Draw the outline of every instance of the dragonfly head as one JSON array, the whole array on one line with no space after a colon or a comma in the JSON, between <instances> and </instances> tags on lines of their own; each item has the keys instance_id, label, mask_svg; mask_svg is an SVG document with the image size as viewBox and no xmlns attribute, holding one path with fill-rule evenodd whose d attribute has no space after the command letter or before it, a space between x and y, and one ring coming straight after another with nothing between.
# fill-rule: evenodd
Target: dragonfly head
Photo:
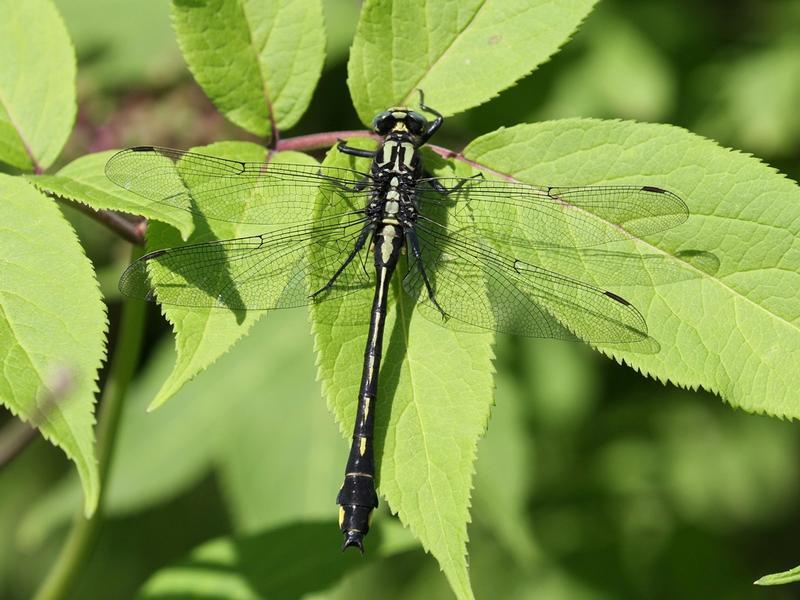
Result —
<instances>
[{"instance_id":1,"label":"dragonfly head","mask_svg":"<svg viewBox=\"0 0 800 600\"><path fill-rule=\"evenodd\" d=\"M373 119L372 126L373 131L378 135L385 136L393 132L408 132L415 136L423 133L426 129L428 125L427 119L423 115L408 108L400 107L394 107L380 113Z\"/></svg>"}]
</instances>

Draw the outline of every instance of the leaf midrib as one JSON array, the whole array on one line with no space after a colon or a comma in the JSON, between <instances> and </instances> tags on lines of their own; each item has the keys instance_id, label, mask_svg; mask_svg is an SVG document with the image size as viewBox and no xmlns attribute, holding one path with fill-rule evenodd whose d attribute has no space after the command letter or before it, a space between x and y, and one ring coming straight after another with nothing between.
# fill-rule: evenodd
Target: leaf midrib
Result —
<instances>
[{"instance_id":1,"label":"leaf midrib","mask_svg":"<svg viewBox=\"0 0 800 600\"><path fill-rule=\"evenodd\" d=\"M1 87L0 90L0 102L8 118L9 122L18 136L29 159L34 170L39 168L38 162L33 153L29 144L18 125L13 113L10 109L9 105L4 96Z\"/></svg>"},{"instance_id":2,"label":"leaf midrib","mask_svg":"<svg viewBox=\"0 0 800 600\"><path fill-rule=\"evenodd\" d=\"M264 98L267 110L270 129L270 140L276 136L277 128L273 107L272 99L266 75L260 59L260 53L256 46L246 6L247 4L246 0L239 0L238 3L244 17L249 43L248 46L252 51L261 81ZM265 38L265 46L269 39L277 18L270 24L270 29ZM280 12L280 7L276 10Z\"/></svg>"}]
</instances>

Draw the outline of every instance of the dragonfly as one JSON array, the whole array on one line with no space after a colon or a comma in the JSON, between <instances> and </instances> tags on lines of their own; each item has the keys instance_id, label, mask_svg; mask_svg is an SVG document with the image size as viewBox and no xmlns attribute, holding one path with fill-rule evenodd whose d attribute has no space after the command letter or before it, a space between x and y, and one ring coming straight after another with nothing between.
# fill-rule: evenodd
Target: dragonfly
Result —
<instances>
[{"instance_id":1,"label":"dragonfly","mask_svg":"<svg viewBox=\"0 0 800 600\"><path fill-rule=\"evenodd\" d=\"M336 147L347 156L371 161L367 170L327 166L241 161L198 153L149 146L125 149L112 157L105 168L109 180L149 200L191 212L199 218L265 227L264 233L231 239L218 239L152 251L129 265L118 283L122 294L176 306L233 310L267 310L303 306L339 297L348 308L339 318L369 325L350 450L337 502L344 549L352 546L362 551L377 502L373 434L383 340L391 282L399 264L405 265L400 288L416 301L415 310L445 326L596 343L636 345L649 339L646 321L636 307L620 295L595 283L546 267L548 256L558 261L581 247L592 253L600 266L623 284L629 283L625 254L601 249L607 244L660 232L681 224L689 217L686 205L674 192L648 185L557 187L534 185L485 175L434 177L423 163L422 148L445 122L442 113L427 105L420 91L419 109L392 107L373 118L372 131L381 139L375 150L359 148L340 140Z\"/></svg>"}]
</instances>

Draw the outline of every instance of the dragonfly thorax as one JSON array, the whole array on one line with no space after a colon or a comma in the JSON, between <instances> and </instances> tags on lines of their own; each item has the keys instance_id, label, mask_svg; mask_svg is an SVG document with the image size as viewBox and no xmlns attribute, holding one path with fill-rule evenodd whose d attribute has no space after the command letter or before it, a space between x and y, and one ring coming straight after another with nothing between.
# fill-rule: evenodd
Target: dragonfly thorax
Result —
<instances>
[{"instance_id":1,"label":"dragonfly thorax","mask_svg":"<svg viewBox=\"0 0 800 600\"><path fill-rule=\"evenodd\" d=\"M418 148L412 136L405 133L397 133L387 136L376 153L372 169L372 176L377 181L386 180L393 175L407 175L416 178L421 167L421 163Z\"/></svg>"}]
</instances>

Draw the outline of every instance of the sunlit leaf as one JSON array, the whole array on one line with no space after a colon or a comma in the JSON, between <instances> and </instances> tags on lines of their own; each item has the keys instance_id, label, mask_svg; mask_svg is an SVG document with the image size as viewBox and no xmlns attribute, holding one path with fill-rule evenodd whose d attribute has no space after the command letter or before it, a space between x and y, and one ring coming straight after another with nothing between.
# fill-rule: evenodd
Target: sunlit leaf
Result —
<instances>
[{"instance_id":1,"label":"sunlit leaf","mask_svg":"<svg viewBox=\"0 0 800 600\"><path fill-rule=\"evenodd\" d=\"M189 212L166 204L146 199L126 190L109 180L105 172L106 162L117 152L112 150L83 156L62 168L54 175L29 176L29 180L41 189L59 196L85 204L97 210L108 209L142 216L171 225L180 231L184 239L191 233L193 226L192 217Z\"/></svg>"},{"instance_id":2,"label":"sunlit leaf","mask_svg":"<svg viewBox=\"0 0 800 600\"><path fill-rule=\"evenodd\" d=\"M75 74L76 70L74 50L63 22L52 3L46 0L33 0L22 2L11 0L0 0L0 54L3 58L0 70L0 161L21 169L46 168L56 159L72 129L76 111Z\"/></svg>"},{"instance_id":3,"label":"sunlit leaf","mask_svg":"<svg viewBox=\"0 0 800 600\"><path fill-rule=\"evenodd\" d=\"M234 123L255 134L266 137L273 135L271 122L281 129L288 129L297 122L307 107L323 65L325 42L321 0L282 0L275 2L261 2L254 0L215 0L199 3L193 0L173 0L173 23L181 49L195 78L220 111Z\"/></svg>"},{"instance_id":4,"label":"sunlit leaf","mask_svg":"<svg viewBox=\"0 0 800 600\"><path fill-rule=\"evenodd\" d=\"M766 575L753 582L757 585L780 585L800 581L800 566L799 566L789 570L777 573Z\"/></svg>"},{"instance_id":5,"label":"sunlit leaf","mask_svg":"<svg viewBox=\"0 0 800 600\"><path fill-rule=\"evenodd\" d=\"M634 303L645 316L651 337L661 345L660 353L643 354L606 346L601 350L654 377L688 387L703 387L719 394L734 406L782 417L800 417L795 391L800 385L800 374L794 365L800 352L800 306L795 298L800 269L798 228L800 223L800 190L796 184L756 159L727 149L678 128L660 125L574 119L502 129L473 141L463 154L479 166L528 183L584 185L605 183L653 185L671 190L685 199L691 215L686 223L665 232L630 241L630 250L663 255L665 262L692 276L653 286L618 286L612 289ZM681 252L690 249L713 253L721 263L716 273L706 273Z\"/></svg>"},{"instance_id":6,"label":"sunlit leaf","mask_svg":"<svg viewBox=\"0 0 800 600\"><path fill-rule=\"evenodd\" d=\"M418 88L426 92L426 103L448 116L486 102L546 61L567 40L594 5L594 0L570 0L562 3L545 0L513 0L502 2L482 0L424 0L370 0L364 4L348 67L348 83L355 106L362 122L369 123L376 113L392 106L418 104Z\"/></svg>"},{"instance_id":7,"label":"sunlit leaf","mask_svg":"<svg viewBox=\"0 0 800 600\"><path fill-rule=\"evenodd\" d=\"M106 314L91 264L84 254L73 231L52 201L44 197L23 179L0 175L0 254L2 258L2 277L0 281L0 345L2 349L0 385L0 401L22 420L36 425L44 437L61 448L75 464L83 486L86 513L91 514L96 507L99 483L94 448L94 405L98 370L105 356Z\"/></svg>"}]
</instances>

